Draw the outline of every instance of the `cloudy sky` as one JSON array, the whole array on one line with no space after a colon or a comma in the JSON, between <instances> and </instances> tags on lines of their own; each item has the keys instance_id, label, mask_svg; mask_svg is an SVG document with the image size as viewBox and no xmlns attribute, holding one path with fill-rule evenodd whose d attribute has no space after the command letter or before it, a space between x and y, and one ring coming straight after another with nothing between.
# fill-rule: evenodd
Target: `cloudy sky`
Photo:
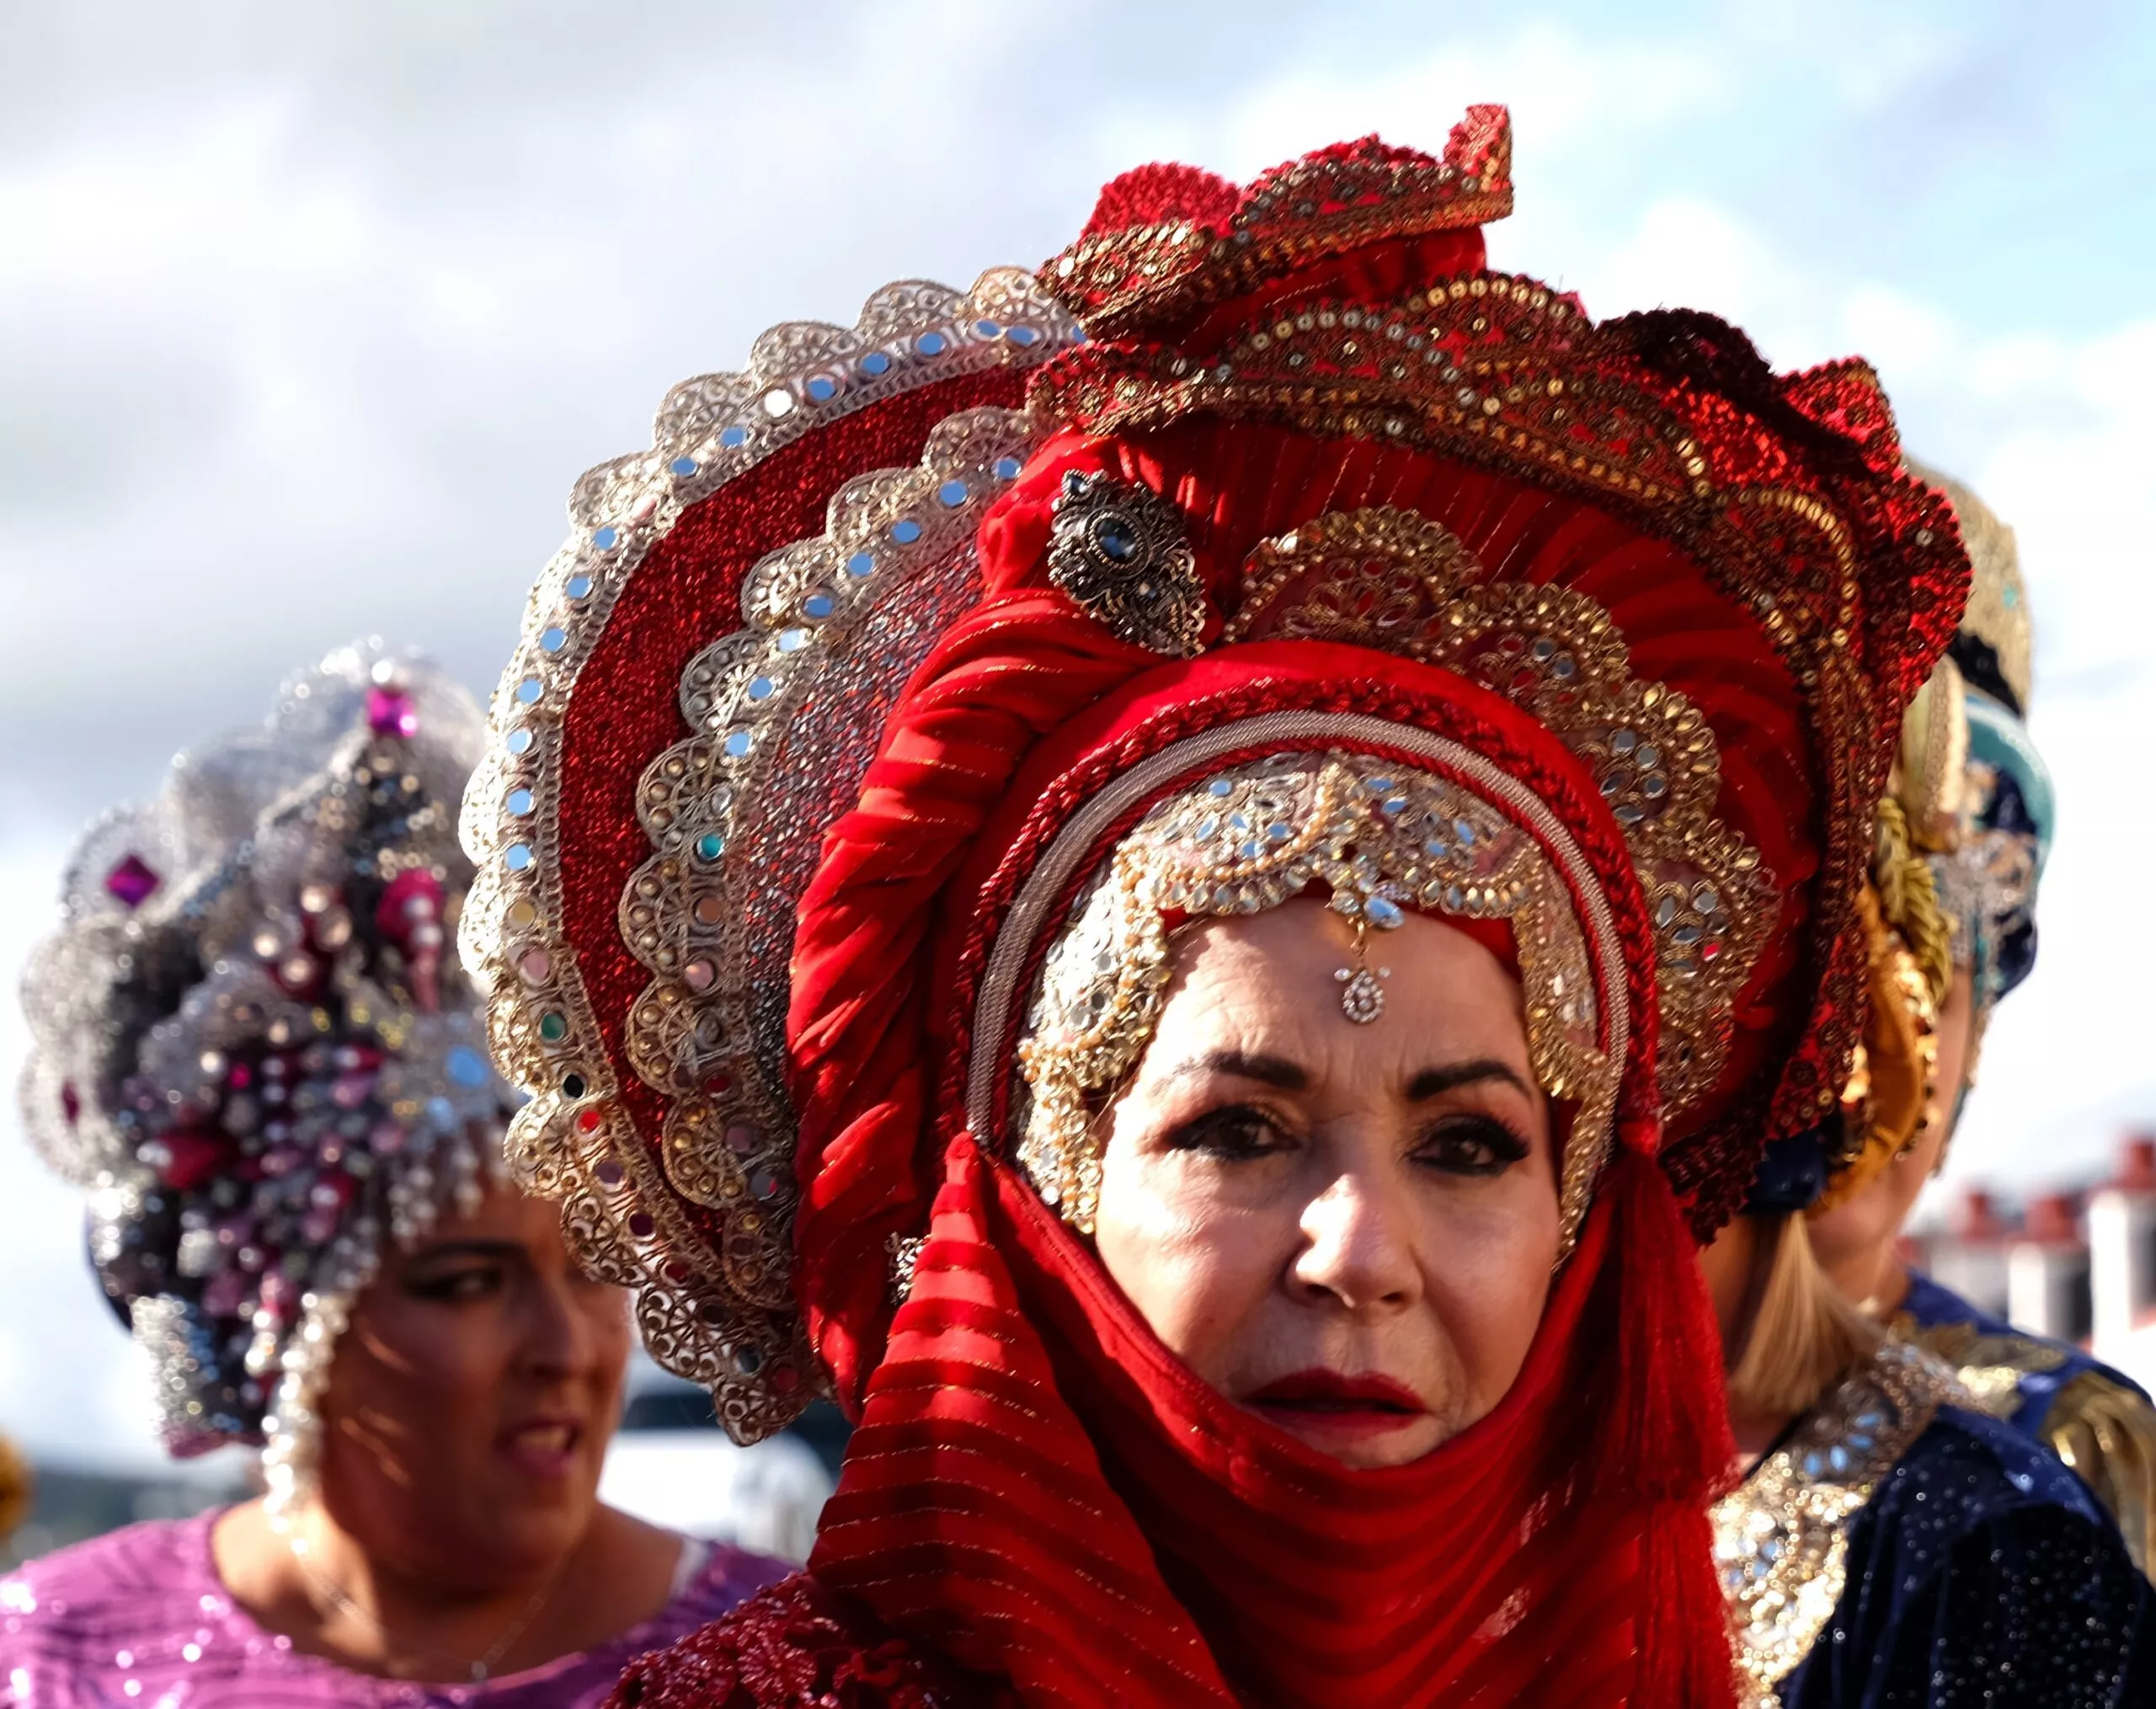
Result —
<instances>
[{"instance_id":1,"label":"cloudy sky","mask_svg":"<svg viewBox=\"0 0 2156 1709\"><path fill-rule=\"evenodd\" d=\"M2156 8L2119 3L1776 3L1462 6L1446 1L986 6L956 0L876 5L392 0L344 8L10 0L0 24L0 573L9 665L0 676L0 967L48 927L58 863L79 820L155 783L181 741L259 715L284 670L358 633L429 646L481 692L490 689L579 470L648 441L650 412L672 382L740 362L754 334L777 319L846 320L879 283L1038 260L1075 232L1102 179L1140 160L1177 158L1245 177L1315 144L1368 131L1434 148L1468 101L1508 101L1516 119L1519 212L1491 234L1493 263L1578 289L1596 313L1691 303L1739 320L1783 367L1861 350L1882 369L1913 448L1974 483L2019 529L2040 622L2036 726L2065 802L2037 974L1998 1022L1955 1173L2021 1183L2096 1170L2122 1125L2156 1120L2156 914L2146 895L2156 520ZM80 1265L74 1205L26 1157L9 1110L0 1115L0 1425L59 1458L147 1458L136 1375ZM0 1059L19 1058L23 1030L0 1014Z\"/></svg>"}]
</instances>

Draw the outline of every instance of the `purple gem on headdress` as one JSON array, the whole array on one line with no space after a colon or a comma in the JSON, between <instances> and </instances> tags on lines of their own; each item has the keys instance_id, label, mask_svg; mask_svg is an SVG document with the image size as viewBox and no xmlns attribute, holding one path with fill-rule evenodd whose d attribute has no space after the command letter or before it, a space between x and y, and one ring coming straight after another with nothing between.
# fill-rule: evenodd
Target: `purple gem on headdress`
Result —
<instances>
[{"instance_id":1,"label":"purple gem on headdress","mask_svg":"<svg viewBox=\"0 0 2156 1709\"><path fill-rule=\"evenodd\" d=\"M409 694L392 687L376 686L369 689L366 703L367 718L371 730L378 734L408 738L416 734L419 720Z\"/></svg>"},{"instance_id":2,"label":"purple gem on headdress","mask_svg":"<svg viewBox=\"0 0 2156 1709\"><path fill-rule=\"evenodd\" d=\"M201 1303L205 1311L212 1317L227 1318L238 1316L248 1294L249 1279L239 1271L227 1269L211 1276L205 1285Z\"/></svg>"},{"instance_id":3,"label":"purple gem on headdress","mask_svg":"<svg viewBox=\"0 0 2156 1709\"><path fill-rule=\"evenodd\" d=\"M162 882L158 875L137 856L131 853L109 872L104 881L106 890L131 911L139 907Z\"/></svg>"}]
</instances>

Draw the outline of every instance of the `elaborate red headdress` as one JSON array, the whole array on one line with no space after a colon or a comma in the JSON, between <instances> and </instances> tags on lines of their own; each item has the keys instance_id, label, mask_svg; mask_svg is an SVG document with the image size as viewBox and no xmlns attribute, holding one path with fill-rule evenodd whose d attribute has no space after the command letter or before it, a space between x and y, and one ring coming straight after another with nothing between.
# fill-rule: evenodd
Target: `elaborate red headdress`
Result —
<instances>
[{"instance_id":1,"label":"elaborate red headdress","mask_svg":"<svg viewBox=\"0 0 2156 1709\"><path fill-rule=\"evenodd\" d=\"M1663 312L1598 325L1546 286L1484 271L1479 223L1510 206L1502 109L1475 109L1441 160L1366 142L1315 154L1241 190L1187 168L1147 168L1111 184L1084 239L1038 275L990 275L969 297L915 285L874 299L858 328L785 328L760 341L750 375L696 382L668 400L654 451L594 471L572 501L578 531L538 588L465 828L484 876L467 914L466 953L494 984L498 1054L534 1092L515 1150L595 1269L635 1285L647 1344L712 1390L738 1435L775 1429L825 1383L862 1422L812 1566L899 1631L1043 1702L1225 1702L1229 1685L1286 1701L1714 1701L1727 1687L1699 1507L1726 1450L1712 1338L1657 1151L1705 1230L1726 1214L1769 1132L1807 1124L1837 1091L1863 1000L1854 900L1899 713L1950 634L1967 572L1945 507L1903 474L1885 401L1860 364L1778 379L1737 332L1705 316ZM1612 1120L1577 1170L1584 1222L1527 1370L1493 1418L1399 1474L1348 1474L1282 1442L1179 1371L1009 1159L1019 1001L1087 874L1151 805L1220 767L1284 752L1373 755L1475 790L1561 874L1593 961L1595 1042L1620 1076Z\"/></svg>"}]
</instances>

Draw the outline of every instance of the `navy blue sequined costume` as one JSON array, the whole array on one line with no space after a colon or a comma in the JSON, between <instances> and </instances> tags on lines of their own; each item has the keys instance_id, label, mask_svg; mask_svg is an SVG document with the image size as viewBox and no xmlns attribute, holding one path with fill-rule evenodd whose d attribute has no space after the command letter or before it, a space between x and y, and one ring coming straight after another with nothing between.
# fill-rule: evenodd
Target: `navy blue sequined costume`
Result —
<instances>
[{"instance_id":1,"label":"navy blue sequined costume","mask_svg":"<svg viewBox=\"0 0 2156 1709\"><path fill-rule=\"evenodd\" d=\"M1797 1421L1713 1511L1716 1562L1727 1598L1745 1709L1893 1709L1981 1704L2088 1709L2156 1703L2156 1596L2090 1487L2036 1439L1978 1410L1955 1368L1913 1343L1890 1338Z\"/></svg>"},{"instance_id":2,"label":"navy blue sequined costume","mask_svg":"<svg viewBox=\"0 0 2156 1709\"><path fill-rule=\"evenodd\" d=\"M1892 1330L1955 1368L1976 1405L2055 1454L2079 1476L2119 1528L2130 1556L2145 1573L2151 1568L2151 1536L2156 1536L2156 1412L2144 1391L2128 1379L2069 1343L2025 1334L1922 1274L1911 1274L1907 1295Z\"/></svg>"},{"instance_id":3,"label":"navy blue sequined costume","mask_svg":"<svg viewBox=\"0 0 2156 1709\"><path fill-rule=\"evenodd\" d=\"M2113 1526L2087 1487L2052 1455L2016 1429L1978 1413L1944 1407L1849 1524L1845 1589L1808 1657L1781 1684L1784 1709L1905 1709L1904 1706L2015 1705L2032 1709L2082 1709L2156 1703L2156 1604Z\"/></svg>"}]
</instances>

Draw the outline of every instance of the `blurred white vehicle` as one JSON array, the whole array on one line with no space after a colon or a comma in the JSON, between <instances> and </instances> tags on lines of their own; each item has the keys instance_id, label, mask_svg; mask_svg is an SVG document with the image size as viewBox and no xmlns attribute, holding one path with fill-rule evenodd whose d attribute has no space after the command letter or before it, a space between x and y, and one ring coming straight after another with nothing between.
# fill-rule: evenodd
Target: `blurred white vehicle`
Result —
<instances>
[{"instance_id":1,"label":"blurred white vehicle","mask_svg":"<svg viewBox=\"0 0 2156 1709\"><path fill-rule=\"evenodd\" d=\"M747 1449L734 1444L717 1424L704 1391L664 1372L639 1352L629 1370L629 1398L600 1478L600 1497L611 1505L655 1525L800 1562L808 1554L823 1503L831 1492L836 1451L830 1423L811 1422L805 1431L787 1431Z\"/></svg>"}]
</instances>

